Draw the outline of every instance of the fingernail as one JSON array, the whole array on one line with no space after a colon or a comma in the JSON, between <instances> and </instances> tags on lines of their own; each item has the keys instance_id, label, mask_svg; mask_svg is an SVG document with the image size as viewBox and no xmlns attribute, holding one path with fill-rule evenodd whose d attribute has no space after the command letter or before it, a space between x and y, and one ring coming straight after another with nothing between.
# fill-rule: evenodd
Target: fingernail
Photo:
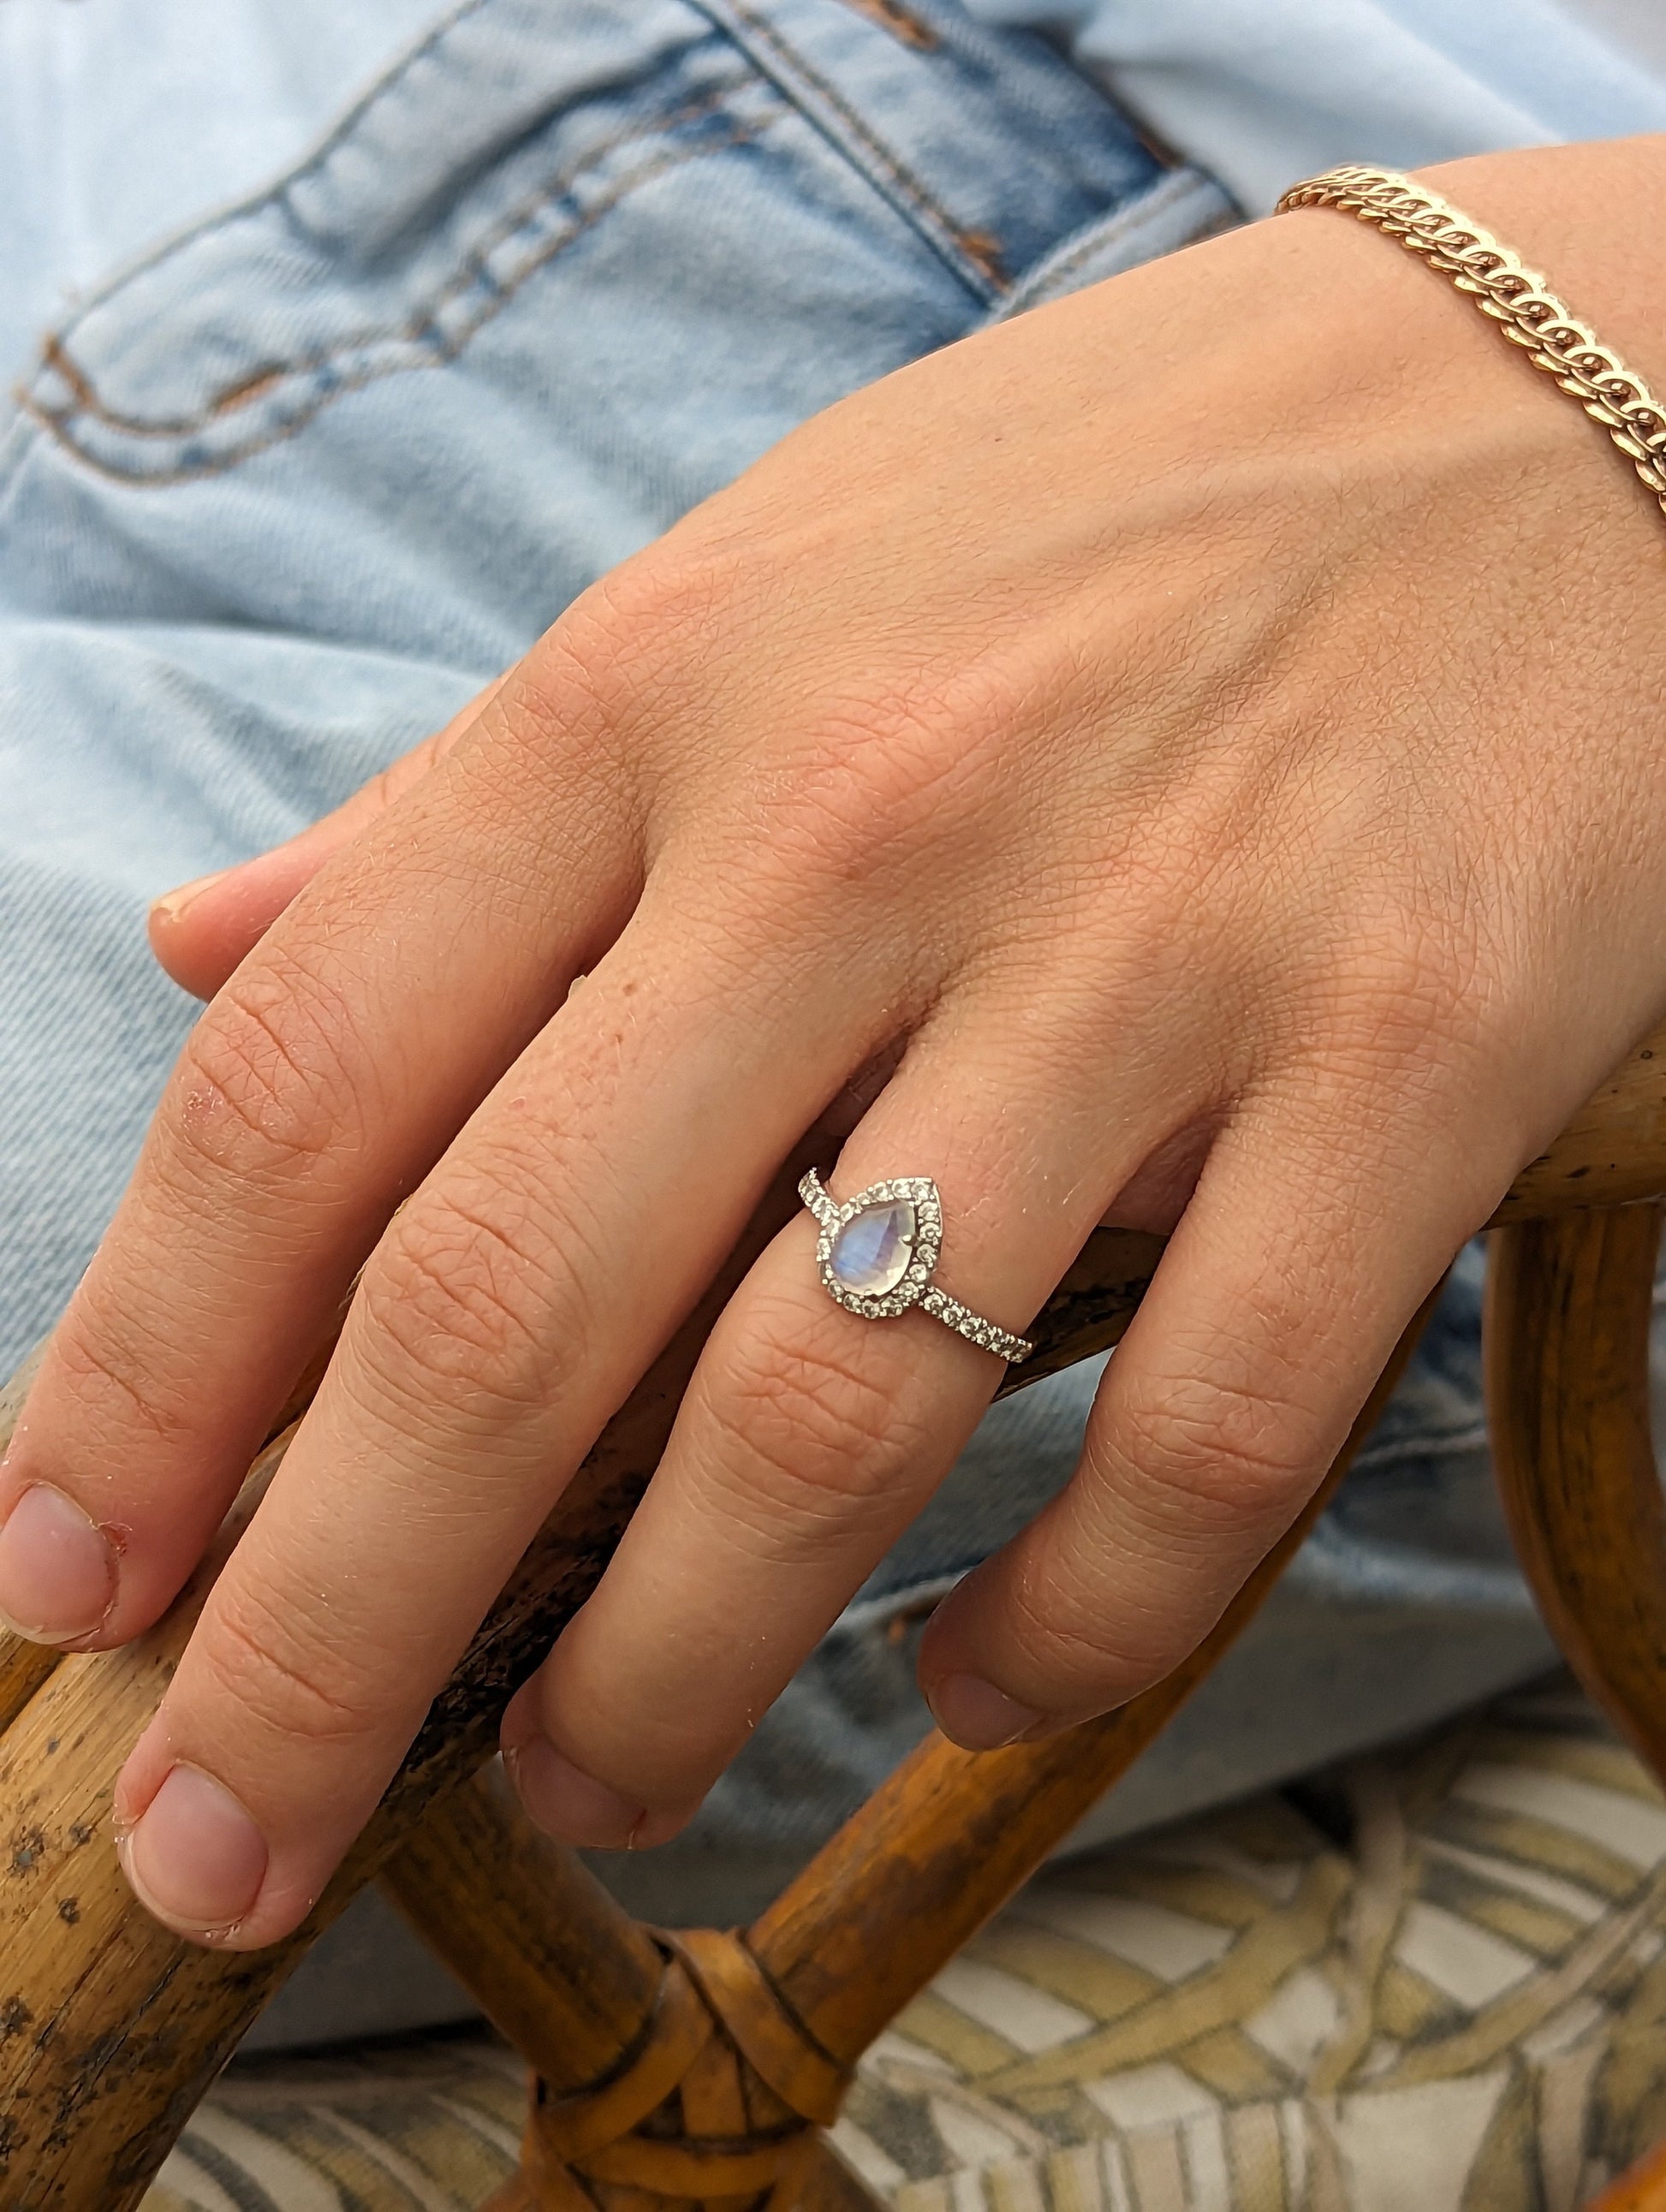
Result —
<instances>
[{"instance_id":1,"label":"fingernail","mask_svg":"<svg viewBox=\"0 0 1666 2212\"><path fill-rule=\"evenodd\" d=\"M151 915L169 921L176 921L187 907L199 896L220 882L233 871L225 867L192 880L160 896L152 902L149 911Z\"/></svg>"},{"instance_id":2,"label":"fingernail","mask_svg":"<svg viewBox=\"0 0 1666 2212\"><path fill-rule=\"evenodd\" d=\"M52 1485L36 1484L24 1490L0 1531L0 1621L27 1639L55 1644L75 1641L96 1632L112 1607L116 1590L116 1553L108 1539L72 1498Z\"/></svg>"},{"instance_id":3,"label":"fingernail","mask_svg":"<svg viewBox=\"0 0 1666 2212\"><path fill-rule=\"evenodd\" d=\"M952 1673L941 1678L926 1690L927 1702L939 1730L958 1747L971 1750L994 1749L1013 1743L1034 1730L1046 1732L1049 1717L1008 1697L987 1680L968 1673Z\"/></svg>"},{"instance_id":4,"label":"fingernail","mask_svg":"<svg viewBox=\"0 0 1666 2212\"><path fill-rule=\"evenodd\" d=\"M526 1810L538 1826L556 1838L570 1845L605 1849L629 1849L636 1841L648 1816L645 1807L633 1805L606 1785L581 1771L543 1735L533 1735L519 1745L504 1748L504 1764Z\"/></svg>"},{"instance_id":5,"label":"fingernail","mask_svg":"<svg viewBox=\"0 0 1666 2212\"><path fill-rule=\"evenodd\" d=\"M118 1850L129 1882L143 1905L166 1925L197 1936L227 1935L248 1916L259 1893L268 1867L268 1847L254 1822L232 1794L206 1771L179 1763L173 1767L137 1824L118 1840Z\"/></svg>"}]
</instances>

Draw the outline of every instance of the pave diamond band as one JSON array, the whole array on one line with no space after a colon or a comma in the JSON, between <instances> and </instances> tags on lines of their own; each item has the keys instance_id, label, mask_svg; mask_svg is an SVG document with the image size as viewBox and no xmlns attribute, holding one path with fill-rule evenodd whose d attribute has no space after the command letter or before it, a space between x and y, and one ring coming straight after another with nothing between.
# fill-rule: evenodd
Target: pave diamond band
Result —
<instances>
[{"instance_id":1,"label":"pave diamond band","mask_svg":"<svg viewBox=\"0 0 1666 2212\"><path fill-rule=\"evenodd\" d=\"M834 1200L813 1170L800 1183L798 1194L819 1225L817 1262L822 1282L836 1302L867 1319L890 1318L916 1306L970 1341L1012 1364L1032 1353L1034 1344L975 1313L933 1285L932 1279L942 1244L942 1209L937 1186L927 1178L902 1178L871 1186L843 1206Z\"/></svg>"}]
</instances>

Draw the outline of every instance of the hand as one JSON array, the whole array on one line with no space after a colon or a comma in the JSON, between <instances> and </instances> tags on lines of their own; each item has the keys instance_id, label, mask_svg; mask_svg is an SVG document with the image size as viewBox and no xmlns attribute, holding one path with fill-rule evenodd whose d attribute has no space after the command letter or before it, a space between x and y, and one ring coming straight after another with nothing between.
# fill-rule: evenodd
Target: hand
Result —
<instances>
[{"instance_id":1,"label":"hand","mask_svg":"<svg viewBox=\"0 0 1666 2212\"><path fill-rule=\"evenodd\" d=\"M846 1085L871 1098L829 1175L836 1195L896 1175L931 1175L945 1199L944 1288L1020 1329L1100 1218L1177 1230L1157 1279L1104 1384L1070 1487L939 1609L923 1644L921 1679L945 1729L973 1746L1060 1727L1121 1701L1177 1663L1312 1489L1416 1303L1512 1177L1666 1004L1666 789L1657 724L1666 673L1666 556L1658 520L1604 441L1444 284L1379 236L1317 211L1250 228L987 332L836 406L577 603L498 690L384 792L156 918L164 960L217 991L172 1079L120 1213L53 1341L0 1481L0 1602L30 1631L84 1649L118 1644L157 1618L204 1547L271 1414L362 1265L365 1271L324 1386L119 1786L131 1878L160 1917L199 1939L255 1947L295 1923L370 1809L469 1633L586 1449L733 1243L777 1162ZM802 1218L759 1261L711 1338L660 1471L598 1589L510 1710L504 1736L532 1815L573 1841L655 1841L682 1823L801 1657L950 1467L999 1379L998 1363L919 1312L875 1325L830 1302ZM1666 198L1661 147L1644 142L1459 164L1441 187L1545 264L1606 336L1661 374L1639 206Z\"/></svg>"}]
</instances>

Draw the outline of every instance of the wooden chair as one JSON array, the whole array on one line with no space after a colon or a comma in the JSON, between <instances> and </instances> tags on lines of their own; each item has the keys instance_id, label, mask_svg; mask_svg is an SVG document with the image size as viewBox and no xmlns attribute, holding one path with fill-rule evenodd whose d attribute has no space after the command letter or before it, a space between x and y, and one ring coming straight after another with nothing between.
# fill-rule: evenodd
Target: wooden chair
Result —
<instances>
[{"instance_id":1,"label":"wooden chair","mask_svg":"<svg viewBox=\"0 0 1666 2212\"><path fill-rule=\"evenodd\" d=\"M793 1208L798 1161L787 1167L717 1285L605 1433L442 1693L374 1820L306 1924L285 1942L256 1955L210 1954L177 1942L137 1910L119 1875L108 1823L112 1776L157 1700L216 1570L209 1561L158 1629L124 1652L64 1657L0 1637L0 2209L11 2212L121 2212L137 2203L216 2073L297 1958L363 1883L378 1879L533 2069L522 2166L492 2212L872 2211L873 2200L823 2135L861 2051L1005 1900L1158 1732L1256 1610L1373 1421L1417 1335L1409 1331L1326 1485L1201 1648L1171 1678L1117 1712L1049 1741L973 1756L930 1737L748 1930L654 1931L629 1919L575 1857L534 1834L500 1790L483 1781L502 1705L594 1583L657 1460L701 1344L734 1281ZM1521 1176L1493 1225L1487 1329L1489 1395L1497 1474L1523 1562L1571 1663L1656 1773L1666 1780L1666 1519L1649 1434L1647 1333L1666 1175L1666 1030L1639 1048L1548 1152ZM1007 1380L1015 1389L1117 1340L1153 1272L1158 1239L1098 1231L1037 1324L1037 1357ZM1612 2189L1606 2212L1666 2212L1666 2156ZM257 1461L238 1510L246 1517L289 1441L285 1425ZM27 1370L0 1399L0 1443L15 1419ZM316 1376L285 1412L292 1425Z\"/></svg>"}]
</instances>

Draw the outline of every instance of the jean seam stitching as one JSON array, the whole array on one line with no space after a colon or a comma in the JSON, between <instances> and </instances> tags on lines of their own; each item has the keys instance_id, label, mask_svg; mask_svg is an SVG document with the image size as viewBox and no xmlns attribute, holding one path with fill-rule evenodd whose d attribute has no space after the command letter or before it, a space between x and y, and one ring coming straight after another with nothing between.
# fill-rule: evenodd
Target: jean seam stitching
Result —
<instances>
[{"instance_id":1,"label":"jean seam stitching","mask_svg":"<svg viewBox=\"0 0 1666 2212\"><path fill-rule=\"evenodd\" d=\"M1230 204L1206 172L1189 167L1164 175L1135 200L1097 220L1073 252L1046 265L1043 276L1036 291L1033 304L1043 304L1053 298L1053 286L1111 245L1137 240L1140 230L1195 196L1219 198L1222 203L1213 221L1219 224L1231 221ZM1022 312L1031 303L1025 295L1032 278L1027 276L1014 287L1013 295L1001 302L999 313ZM1207 225L1193 234L1194 239L1211 234Z\"/></svg>"},{"instance_id":2,"label":"jean seam stitching","mask_svg":"<svg viewBox=\"0 0 1666 2212\"><path fill-rule=\"evenodd\" d=\"M1147 193L1127 207L1116 210L1096 227L1093 234L1079 242L1076 249L1050 266L1047 271L1048 280L1070 274L1109 244L1133 237L1156 216L1168 211L1173 202L1185 200L1200 181L1195 173L1171 173L1168 177L1158 179Z\"/></svg>"},{"instance_id":3,"label":"jean seam stitching","mask_svg":"<svg viewBox=\"0 0 1666 2212\"><path fill-rule=\"evenodd\" d=\"M746 33L798 81L797 87L781 82L764 57L748 48L801 115L819 129L838 152L871 185L889 186L917 233L981 304L994 305L1008 288L1008 281L995 275L976 250L976 238L957 222L860 113L773 22L755 12L745 0L690 0L721 28L744 42ZM829 128L795 93L805 91L823 103L849 135L849 143Z\"/></svg>"},{"instance_id":4,"label":"jean seam stitching","mask_svg":"<svg viewBox=\"0 0 1666 2212\"><path fill-rule=\"evenodd\" d=\"M737 118L727 133L713 142L671 152L645 167L587 210L520 272L514 283L499 289L489 305L456 340L439 343L406 358L377 364L342 380L290 419L197 466L149 471L123 468L93 453L72 434L71 423L83 412L127 438L188 436L215 421L212 409L175 427L131 424L95 404L61 420L40 405L26 388L16 393L19 410L57 445L89 470L109 480L137 489L161 489L222 475L297 435L337 400L395 374L446 367L456 361L478 332L510 303L530 280L549 266L599 220L647 184L686 164L751 142L793 111L782 105L746 122ZM278 371L285 378L317 374L349 346L400 338L413 349L420 342L409 327L371 331L307 362ZM569 190L586 172L580 167L524 207L515 228L523 228ZM592 152L588 165L629 139L627 134Z\"/></svg>"},{"instance_id":5,"label":"jean seam stitching","mask_svg":"<svg viewBox=\"0 0 1666 2212\"><path fill-rule=\"evenodd\" d=\"M481 276L486 258L582 181L599 163L637 140L646 144L707 118L740 88L732 83L709 90L668 113L618 131L593 147L573 166L521 199L471 244L442 281L423 297L403 324L364 325L311 352L261 364L254 374L264 381L315 374L337 358L368 345L402 337L415 344L423 325ZM96 385L56 337L48 361L74 386L80 403L67 419L86 415L131 438L175 438L204 429L222 416L227 403L223 391L192 415L150 421L124 415L102 402ZM33 419L51 424L54 413L24 391L19 397ZM502 295L506 301L541 262L534 262ZM597 213L619 204L617 198L602 202ZM467 336L490 317L483 316Z\"/></svg>"},{"instance_id":6,"label":"jean seam stitching","mask_svg":"<svg viewBox=\"0 0 1666 2212\"><path fill-rule=\"evenodd\" d=\"M295 167L291 167L249 196L215 208L120 267L84 300L76 314L61 326L58 336L66 336L80 327L89 316L134 282L214 233L280 204L296 185L314 176L349 139L372 108L395 94L403 80L466 20L491 6L494 0L459 0L459 3L368 87Z\"/></svg>"}]
</instances>

